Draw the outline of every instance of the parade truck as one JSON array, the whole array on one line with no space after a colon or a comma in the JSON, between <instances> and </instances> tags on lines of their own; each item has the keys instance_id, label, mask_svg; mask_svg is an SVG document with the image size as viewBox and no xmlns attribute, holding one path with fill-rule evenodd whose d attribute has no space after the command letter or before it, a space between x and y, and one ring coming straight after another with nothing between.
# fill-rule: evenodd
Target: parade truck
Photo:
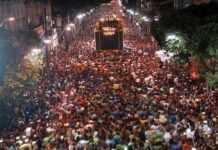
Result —
<instances>
[{"instance_id":1,"label":"parade truck","mask_svg":"<svg viewBox=\"0 0 218 150\"><path fill-rule=\"evenodd\" d=\"M98 21L96 25L95 31L96 49L97 51L102 50L122 50L123 48L123 27L121 22L120 19L114 15L112 16L106 16Z\"/></svg>"}]
</instances>

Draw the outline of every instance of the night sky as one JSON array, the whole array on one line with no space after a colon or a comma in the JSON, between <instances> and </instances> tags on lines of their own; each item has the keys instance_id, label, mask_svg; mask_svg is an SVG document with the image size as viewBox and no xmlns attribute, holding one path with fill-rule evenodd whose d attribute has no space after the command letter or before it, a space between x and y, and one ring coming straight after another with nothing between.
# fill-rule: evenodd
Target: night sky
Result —
<instances>
[{"instance_id":1,"label":"night sky","mask_svg":"<svg viewBox=\"0 0 218 150\"><path fill-rule=\"evenodd\" d=\"M54 15L57 14L63 14L65 15L67 13L72 12L73 9L80 9L88 7L93 7L98 5L102 3L109 2L112 0L53 0L52 2Z\"/></svg>"}]
</instances>

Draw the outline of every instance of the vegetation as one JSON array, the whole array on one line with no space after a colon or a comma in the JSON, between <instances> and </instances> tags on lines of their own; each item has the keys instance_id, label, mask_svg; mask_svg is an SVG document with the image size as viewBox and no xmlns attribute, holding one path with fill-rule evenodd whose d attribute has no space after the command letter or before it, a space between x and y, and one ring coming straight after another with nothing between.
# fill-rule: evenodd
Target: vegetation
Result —
<instances>
[{"instance_id":1,"label":"vegetation","mask_svg":"<svg viewBox=\"0 0 218 150\"><path fill-rule=\"evenodd\" d=\"M209 3L211 4L206 4L198 6L192 6L183 10L176 11L172 13L167 14L162 17L159 22L154 23L152 29L154 35L159 42L161 47L165 48L166 50L173 51L177 54L176 57L179 62L187 63L190 59L194 58L198 62L199 66L198 70L200 70L201 75L206 78L211 87L216 87L216 83L215 81L217 76L218 68L218 34L218 4L214 3ZM174 35L174 37L167 39L169 34Z\"/></svg>"},{"instance_id":2,"label":"vegetation","mask_svg":"<svg viewBox=\"0 0 218 150\"><path fill-rule=\"evenodd\" d=\"M29 30L12 32L0 28L0 48L1 66L0 70L1 72L0 77L1 81L0 88L0 129L8 126L12 122L14 117L18 114L18 109L21 105L25 103L25 99L24 92L32 89L39 78L40 68L33 63L29 60L24 57L29 51L33 47L39 44L40 41L38 37L34 32Z\"/></svg>"},{"instance_id":3,"label":"vegetation","mask_svg":"<svg viewBox=\"0 0 218 150\"><path fill-rule=\"evenodd\" d=\"M5 74L4 83L2 87L1 86L0 101L0 129L7 126L13 119L16 116L20 113L20 114L22 113L18 111L20 107L24 104L25 104L26 97L25 96L25 92L33 90L35 87L35 85L39 79L40 75L39 68L34 65L30 62L26 60L17 66L16 70L10 67L8 67L6 72Z\"/></svg>"}]
</instances>

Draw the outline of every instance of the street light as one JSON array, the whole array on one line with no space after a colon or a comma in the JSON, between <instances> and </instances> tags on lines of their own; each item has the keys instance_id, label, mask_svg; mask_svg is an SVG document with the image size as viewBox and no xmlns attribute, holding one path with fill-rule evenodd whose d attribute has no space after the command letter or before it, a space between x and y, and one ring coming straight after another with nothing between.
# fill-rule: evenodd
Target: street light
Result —
<instances>
[{"instance_id":1,"label":"street light","mask_svg":"<svg viewBox=\"0 0 218 150\"><path fill-rule=\"evenodd\" d=\"M8 21L13 22L11 21L15 21L15 17L10 17L9 16Z\"/></svg>"},{"instance_id":2,"label":"street light","mask_svg":"<svg viewBox=\"0 0 218 150\"><path fill-rule=\"evenodd\" d=\"M48 61L49 57L48 59L49 56L48 49L51 43L52 42L50 38L45 38L43 41L43 42L45 45L45 53L46 65L46 69L49 65L49 59Z\"/></svg>"},{"instance_id":3,"label":"street light","mask_svg":"<svg viewBox=\"0 0 218 150\"><path fill-rule=\"evenodd\" d=\"M0 23L0 27L3 27L4 26L6 22L12 22L16 20L16 18L14 17L10 17L5 19Z\"/></svg>"},{"instance_id":4,"label":"street light","mask_svg":"<svg viewBox=\"0 0 218 150\"><path fill-rule=\"evenodd\" d=\"M134 15L134 11L130 9L129 9L126 11L132 15Z\"/></svg>"},{"instance_id":5,"label":"street light","mask_svg":"<svg viewBox=\"0 0 218 150\"><path fill-rule=\"evenodd\" d=\"M150 18L146 17L148 16L144 16L143 15L142 20L146 22L150 22Z\"/></svg>"},{"instance_id":6,"label":"street light","mask_svg":"<svg viewBox=\"0 0 218 150\"><path fill-rule=\"evenodd\" d=\"M74 37L73 33L74 35L75 27L76 27L74 23L72 23L68 24L65 28L65 32L66 30L65 34L66 38L66 49L68 50L70 42L73 38Z\"/></svg>"},{"instance_id":7,"label":"street light","mask_svg":"<svg viewBox=\"0 0 218 150\"><path fill-rule=\"evenodd\" d=\"M158 16L154 16L154 21L158 22L160 19L160 17Z\"/></svg>"},{"instance_id":8,"label":"street light","mask_svg":"<svg viewBox=\"0 0 218 150\"><path fill-rule=\"evenodd\" d=\"M84 18L86 15L87 14L81 13L83 14L79 14L75 17L80 20Z\"/></svg>"},{"instance_id":9,"label":"street light","mask_svg":"<svg viewBox=\"0 0 218 150\"><path fill-rule=\"evenodd\" d=\"M75 26L75 24L74 23L71 23L70 22L69 27L74 28Z\"/></svg>"},{"instance_id":10,"label":"street light","mask_svg":"<svg viewBox=\"0 0 218 150\"><path fill-rule=\"evenodd\" d=\"M179 39L177 35L172 33L173 34L168 34L166 37L166 41L173 40L178 40Z\"/></svg>"},{"instance_id":11,"label":"street light","mask_svg":"<svg viewBox=\"0 0 218 150\"><path fill-rule=\"evenodd\" d=\"M140 14L137 12L135 12L134 15L137 16Z\"/></svg>"},{"instance_id":12,"label":"street light","mask_svg":"<svg viewBox=\"0 0 218 150\"><path fill-rule=\"evenodd\" d=\"M66 31L74 31L76 26L74 23L69 23L71 24L68 24L65 28Z\"/></svg>"},{"instance_id":13,"label":"street light","mask_svg":"<svg viewBox=\"0 0 218 150\"><path fill-rule=\"evenodd\" d=\"M137 22L136 21L136 26L140 26L141 25Z\"/></svg>"},{"instance_id":14,"label":"street light","mask_svg":"<svg viewBox=\"0 0 218 150\"><path fill-rule=\"evenodd\" d=\"M68 26L64 29L67 31L71 31L71 28L72 27Z\"/></svg>"},{"instance_id":15,"label":"street light","mask_svg":"<svg viewBox=\"0 0 218 150\"><path fill-rule=\"evenodd\" d=\"M94 8L90 10L90 13L93 13L95 9Z\"/></svg>"}]
</instances>

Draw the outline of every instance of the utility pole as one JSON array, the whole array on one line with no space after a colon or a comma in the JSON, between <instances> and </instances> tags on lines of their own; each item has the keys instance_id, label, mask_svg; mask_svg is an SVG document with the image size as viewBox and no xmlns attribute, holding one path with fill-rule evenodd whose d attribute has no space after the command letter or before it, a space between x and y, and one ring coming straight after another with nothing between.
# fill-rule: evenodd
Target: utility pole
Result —
<instances>
[{"instance_id":1,"label":"utility pole","mask_svg":"<svg viewBox=\"0 0 218 150\"><path fill-rule=\"evenodd\" d=\"M44 33L46 40L48 37L47 22L47 14L46 9L47 3L44 3L44 9L43 14L44 18L43 16L44 20L43 18ZM45 44L45 61L46 65L45 69L48 69L49 65L49 61L48 58L49 60L48 55L49 55L48 52L48 44L47 43L43 43Z\"/></svg>"}]
</instances>

